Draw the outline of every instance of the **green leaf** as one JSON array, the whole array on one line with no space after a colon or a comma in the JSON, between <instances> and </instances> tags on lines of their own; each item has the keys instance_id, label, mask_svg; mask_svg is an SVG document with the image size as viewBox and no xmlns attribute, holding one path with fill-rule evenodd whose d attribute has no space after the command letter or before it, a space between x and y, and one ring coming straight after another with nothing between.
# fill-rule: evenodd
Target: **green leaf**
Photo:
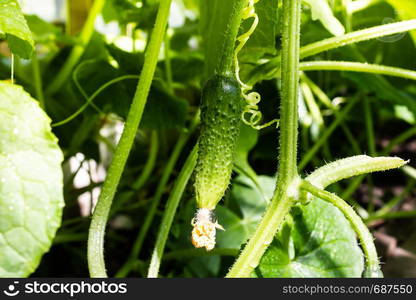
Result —
<instances>
[{"instance_id":1,"label":"green leaf","mask_svg":"<svg viewBox=\"0 0 416 300\"><path fill-rule=\"evenodd\" d=\"M327 0L302 0L310 7L313 20L319 20L322 24L329 32L335 36L339 36L345 34L345 29L338 19L334 15L329 5Z\"/></svg>"},{"instance_id":2,"label":"green leaf","mask_svg":"<svg viewBox=\"0 0 416 300\"><path fill-rule=\"evenodd\" d=\"M120 25L124 26L129 23L137 23L137 26L141 29L151 29L153 25L157 10L157 3L153 1L148 1L144 2L139 0L108 0L105 4L102 12L103 18L106 23L113 21L118 21Z\"/></svg>"},{"instance_id":3,"label":"green leaf","mask_svg":"<svg viewBox=\"0 0 416 300\"><path fill-rule=\"evenodd\" d=\"M19 6L18 2L15 0L0 0L0 38L4 38L8 41L11 51L15 54L19 55L21 58L28 59L30 58L34 49L34 43L33 38L28 26Z\"/></svg>"},{"instance_id":4,"label":"green leaf","mask_svg":"<svg viewBox=\"0 0 416 300\"><path fill-rule=\"evenodd\" d=\"M357 241L356 236L348 221L338 209L331 204L315 197L309 205L294 208L291 214L292 218L288 219L262 258L257 272L263 277L288 277L292 278L301 277L361 277L364 267L363 255Z\"/></svg>"},{"instance_id":5,"label":"green leaf","mask_svg":"<svg viewBox=\"0 0 416 300\"><path fill-rule=\"evenodd\" d=\"M395 115L396 117L405 121L409 123L410 124L414 125L416 122L414 113L409 110L407 106L401 105L394 105L394 109Z\"/></svg>"},{"instance_id":6,"label":"green leaf","mask_svg":"<svg viewBox=\"0 0 416 300\"><path fill-rule=\"evenodd\" d=\"M237 148L236 152L237 157L247 160L248 154L251 149L256 145L258 138L258 130L254 129L251 127L243 123L241 123L240 131L240 135L237 144Z\"/></svg>"},{"instance_id":7,"label":"green leaf","mask_svg":"<svg viewBox=\"0 0 416 300\"><path fill-rule=\"evenodd\" d=\"M416 1L412 0L386 0L396 11L399 16L401 20L406 20L415 19L416 17ZM409 32L416 46L416 32L414 31L410 31L412 32Z\"/></svg>"},{"instance_id":8,"label":"green leaf","mask_svg":"<svg viewBox=\"0 0 416 300\"><path fill-rule=\"evenodd\" d=\"M265 194L265 196L258 190L250 179L244 176L238 176L232 186L231 195L232 199L237 203L238 209L238 213L234 212L227 208L222 206L217 206L216 213L218 221L225 229L225 231L217 231L217 241L218 247L229 248L239 248L251 235L254 231L264 212L269 199L272 197L275 186L275 179L267 176L259 176L258 180Z\"/></svg>"},{"instance_id":9,"label":"green leaf","mask_svg":"<svg viewBox=\"0 0 416 300\"><path fill-rule=\"evenodd\" d=\"M183 128L185 123L188 109L188 103L184 100L168 93L164 88L157 84L152 85L148 101L145 108L140 127L144 129L160 130L169 129L179 129Z\"/></svg>"},{"instance_id":10,"label":"green leaf","mask_svg":"<svg viewBox=\"0 0 416 300\"><path fill-rule=\"evenodd\" d=\"M251 149L257 144L258 136L258 131L247 125L241 122L239 139L238 139L236 152L234 162L234 169L240 174L247 176L261 193L264 194L264 192L259 182L258 177L256 173L250 165L248 160L248 156Z\"/></svg>"},{"instance_id":11,"label":"green leaf","mask_svg":"<svg viewBox=\"0 0 416 300\"><path fill-rule=\"evenodd\" d=\"M276 37L278 34L279 27L278 16L278 0L261 0L255 4L255 10L259 18L259 22L255 30L239 54L239 59L243 61L255 61L267 54L273 55L276 54ZM240 30L240 34L246 32L250 27L254 19L251 18L243 22Z\"/></svg>"},{"instance_id":12,"label":"green leaf","mask_svg":"<svg viewBox=\"0 0 416 300\"><path fill-rule=\"evenodd\" d=\"M64 35L62 28L52 23L47 22L35 15L26 15L27 23L32 33L34 40L38 43L46 44L49 43L58 43L56 42L67 44L74 44L77 40L73 37Z\"/></svg>"},{"instance_id":13,"label":"green leaf","mask_svg":"<svg viewBox=\"0 0 416 300\"><path fill-rule=\"evenodd\" d=\"M34 271L38 265L43 254L49 250L57 229L60 224L63 205L63 176L61 166L63 155L57 144L57 139L51 131L50 120L34 99L19 86L4 82L0 82L0 203L0 277L25 277Z\"/></svg>"}]
</instances>

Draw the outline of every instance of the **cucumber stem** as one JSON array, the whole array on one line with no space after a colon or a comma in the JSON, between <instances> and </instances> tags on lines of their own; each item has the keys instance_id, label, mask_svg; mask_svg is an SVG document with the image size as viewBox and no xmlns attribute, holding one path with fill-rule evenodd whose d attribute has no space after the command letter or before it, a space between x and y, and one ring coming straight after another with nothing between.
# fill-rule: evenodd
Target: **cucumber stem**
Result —
<instances>
[{"instance_id":1,"label":"cucumber stem","mask_svg":"<svg viewBox=\"0 0 416 300\"><path fill-rule=\"evenodd\" d=\"M298 185L297 156L298 117L297 106L297 102L299 78L299 52L300 34L301 0L295 0L289 1L287 0L283 2L283 13L284 17L282 41L282 92L280 112L280 137L279 142L280 148L279 159L280 167L279 165L277 187L270 204L267 209L265 214L252 237L244 249L227 275L227 277L249 277L251 273L258 265L262 256L273 239L274 236L283 223L297 197Z\"/></svg>"},{"instance_id":2,"label":"cucumber stem","mask_svg":"<svg viewBox=\"0 0 416 300\"><path fill-rule=\"evenodd\" d=\"M233 2L234 4L228 25L224 34L226 37L222 46L222 55L216 70L217 73L223 75L228 75L233 73L233 64L235 44L240 26L242 18L242 14L243 10L248 4L248 0L238 0Z\"/></svg>"}]
</instances>

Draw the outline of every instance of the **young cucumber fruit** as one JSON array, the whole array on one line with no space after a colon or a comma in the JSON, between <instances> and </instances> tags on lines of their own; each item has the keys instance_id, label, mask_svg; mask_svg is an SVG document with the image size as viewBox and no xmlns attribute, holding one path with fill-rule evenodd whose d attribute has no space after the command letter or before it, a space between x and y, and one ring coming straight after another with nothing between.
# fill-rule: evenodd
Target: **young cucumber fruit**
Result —
<instances>
[{"instance_id":1,"label":"young cucumber fruit","mask_svg":"<svg viewBox=\"0 0 416 300\"><path fill-rule=\"evenodd\" d=\"M232 172L234 155L239 132L241 115L244 104L241 95L240 87L236 79L230 76L214 75L211 79L207 81L203 89L201 101L201 129L198 143L199 147L198 158L196 168L195 188L196 192L196 200L199 208L214 209L223 196L229 184Z\"/></svg>"},{"instance_id":2,"label":"young cucumber fruit","mask_svg":"<svg viewBox=\"0 0 416 300\"><path fill-rule=\"evenodd\" d=\"M196 167L195 182L196 199L198 210L192 224L194 227L192 234L192 241L195 247L204 247L209 251L215 246L215 228L222 228L215 220L212 212L225 193L231 178L233 163L237 140L239 135L241 115L244 105L239 84L233 76L215 75L207 81L202 91L201 106L201 129L198 143L199 147L198 158Z\"/></svg>"}]
</instances>

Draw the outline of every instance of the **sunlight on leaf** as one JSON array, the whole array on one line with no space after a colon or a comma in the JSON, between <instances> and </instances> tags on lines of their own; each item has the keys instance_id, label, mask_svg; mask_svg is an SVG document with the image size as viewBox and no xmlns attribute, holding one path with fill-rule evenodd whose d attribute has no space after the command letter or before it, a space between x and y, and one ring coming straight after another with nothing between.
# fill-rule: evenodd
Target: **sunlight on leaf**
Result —
<instances>
[{"instance_id":1,"label":"sunlight on leaf","mask_svg":"<svg viewBox=\"0 0 416 300\"><path fill-rule=\"evenodd\" d=\"M57 229L61 222L62 209L64 205L62 189L63 183L63 176L61 166L63 155L57 144L57 139L51 131L49 118L39 107L36 101L29 96L21 87L4 82L0 82L0 205L0 277L25 277L34 271L38 265L43 254L49 250Z\"/></svg>"},{"instance_id":2,"label":"sunlight on leaf","mask_svg":"<svg viewBox=\"0 0 416 300\"><path fill-rule=\"evenodd\" d=\"M283 227L264 255L257 270L258 275L262 277L345 277L361 277L364 267L363 255L356 239L356 235L348 222L340 211L331 204L316 198L309 205L301 207L295 207L292 212L293 223L290 218Z\"/></svg>"},{"instance_id":3,"label":"sunlight on leaf","mask_svg":"<svg viewBox=\"0 0 416 300\"><path fill-rule=\"evenodd\" d=\"M29 59L34 49L34 43L33 38L26 21L16 0L2 0L0 7L0 38L4 38L8 41L10 49L13 53L18 55L22 58Z\"/></svg>"}]
</instances>

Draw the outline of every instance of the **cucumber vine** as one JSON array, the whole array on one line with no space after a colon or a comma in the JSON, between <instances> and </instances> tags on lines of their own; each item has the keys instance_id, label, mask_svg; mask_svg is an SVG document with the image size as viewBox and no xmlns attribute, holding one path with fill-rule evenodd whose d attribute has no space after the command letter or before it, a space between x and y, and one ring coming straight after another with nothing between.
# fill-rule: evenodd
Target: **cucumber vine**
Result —
<instances>
[{"instance_id":1,"label":"cucumber vine","mask_svg":"<svg viewBox=\"0 0 416 300\"><path fill-rule=\"evenodd\" d=\"M374 21L379 12L359 13L381 1L343 1L332 7L324 0L224 0L186 1L174 9L181 12L183 24L168 24L172 0L146 1L133 5L96 0L77 12L71 8L65 21L66 29L78 22L82 30L75 34L21 10L17 0L2 0L0 7L0 38L10 49L9 63L1 62L4 81L0 81L1 110L0 133L1 140L0 171L0 228L0 277L30 276L52 244L83 241L87 243L86 255L90 277L107 277L106 261L111 260L109 271L119 278L139 274L153 278L158 277L163 260L199 257L198 262L176 263L164 274L168 276L214 276L225 270L230 260L218 260L218 255L236 258L225 277L279 277L308 276L383 277L371 227L392 218L415 217L416 211L399 209L402 200L414 194L416 170L397 154L406 148L397 146L416 136L416 106L412 99L415 85L404 80L416 80L416 71L381 63L389 60L399 66L410 59L412 51L405 51L400 61L395 61L397 51L382 44L391 34L404 37L399 46L416 45L416 35L404 36L407 31L416 30L416 18L405 20L396 1L383 1L402 21L353 31ZM392 189L382 196L375 192L378 178L369 174L399 168L410 178L397 195L393 186L383 185L383 190ZM130 106L117 147L105 137L105 130L118 131L119 127L107 122L112 115L123 111L129 102ZM260 108L268 92L280 94L278 119L265 120ZM391 139L374 131L378 123L398 125L398 119L411 125ZM116 21L121 33L110 42L106 27L95 33L96 19L102 17L103 22ZM369 201L355 201L354 195L364 179ZM343 72L355 88L339 76L327 78L328 71ZM324 35L323 29L332 37L308 43L314 37ZM80 200L80 214L73 217L75 199ZM257 84L265 80L265 94L256 91ZM377 108L379 99L391 102L389 107ZM347 140L329 139L338 130ZM214 255L216 263L204 269L211 262L200 258ZM267 147L275 133L279 138L274 147ZM55 262L56 254L42 259L42 263ZM77 180L88 165L89 178ZM277 160L268 156L275 147L279 150ZM88 193L91 201L86 208L82 197ZM355 45L364 41L375 44L360 48ZM276 177L258 175L257 170L269 174L277 172ZM89 78L81 80L84 68L88 68ZM47 264L34 275L41 275L49 269ZM130 153L135 145L134 158L127 165ZM130 245L129 249L115 249L114 245ZM338 50L327 56L320 55L333 48ZM352 153L348 157L335 159L341 153ZM196 25L200 26L200 38L195 36ZM254 169L251 159L262 162ZM358 110L362 110L362 120L356 120ZM302 15L302 3L310 9ZM63 211L64 198L70 211ZM397 77L393 83L383 76ZM95 191L101 192L96 203ZM154 18L154 27L147 23ZM106 103L96 103L98 97Z\"/></svg>"},{"instance_id":2,"label":"cucumber vine","mask_svg":"<svg viewBox=\"0 0 416 300\"><path fill-rule=\"evenodd\" d=\"M342 179L371 172L401 167L407 163L400 158L357 156L337 161L320 168L302 180L299 173L352 108L357 99L352 99L341 112L335 113L336 119L298 164L297 160L298 120L298 96L300 72L315 70L342 70L368 72L414 79L414 73L408 70L347 62L309 62L300 63L300 59L330 49L384 35L416 28L416 23L409 21L394 25L385 25L348 34L319 42L300 48L300 32L301 0L283 1L283 27L281 56L278 56L259 68L250 81L255 83L260 78L281 76L282 86L281 91L280 120L274 120L265 124L259 124L263 117L258 107L261 95L252 91L253 86L241 81L238 55L260 22L254 6L260 0L235 1L225 36L223 53L214 74L207 82L203 90L201 110L201 132L198 142L179 177L163 219L163 234L159 234L148 275L156 278L169 228L180 197L194 167L196 171L195 182L198 211L192 223L194 227L192 235L194 246L212 250L215 245L215 229L222 228L215 220L213 211L227 189L231 176L239 120L258 130L276 123L280 126L279 151L279 165L276 190L257 228L230 270L226 277L249 277L295 204L306 205L313 200L311 195L332 203L341 211L350 222L361 243L367 265L363 276L372 277L382 276L376 251L369 231L355 211L340 197L325 190L326 186ZM152 35L145 64L134 101L126 123L130 141L126 144L122 137L111 166L91 224L89 243L89 264L91 276L106 276L103 255L103 244L104 230L109 210L127 155L130 150L132 138L139 122L156 63L167 19L169 1L161 1L155 30ZM132 253L118 275L127 275L139 252L150 221L139 234ZM248 31L238 36L238 30L242 21L252 17L253 21ZM153 204L148 220L152 220L158 201ZM240 93L245 102L245 107L239 110ZM139 115L132 124L130 118L138 109ZM304 75L304 85L311 86ZM86 106L92 101L95 94L87 100ZM103 88L117 81L106 83ZM318 89L312 86L310 93Z\"/></svg>"}]
</instances>

